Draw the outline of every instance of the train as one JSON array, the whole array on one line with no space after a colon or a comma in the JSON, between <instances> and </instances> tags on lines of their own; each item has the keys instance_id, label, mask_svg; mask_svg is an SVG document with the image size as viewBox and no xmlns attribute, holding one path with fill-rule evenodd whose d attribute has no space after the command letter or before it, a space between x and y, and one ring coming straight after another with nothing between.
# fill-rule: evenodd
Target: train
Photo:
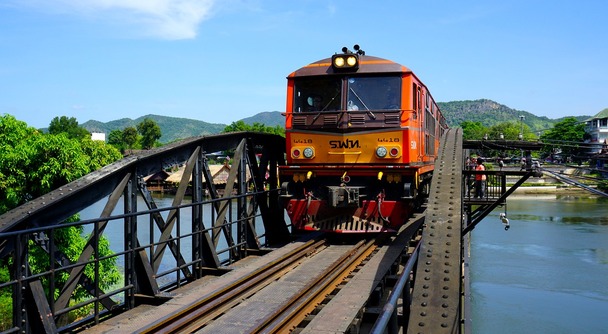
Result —
<instances>
[{"instance_id":1,"label":"train","mask_svg":"<svg viewBox=\"0 0 608 334\"><path fill-rule=\"evenodd\" d=\"M294 231L321 231L337 233L395 233L421 205L428 195L440 139L448 127L446 120L425 84L409 68L390 60L368 55L356 44L351 51L346 47L331 56L302 67L288 75L285 118L286 162L279 168L280 197Z\"/></svg>"}]
</instances>

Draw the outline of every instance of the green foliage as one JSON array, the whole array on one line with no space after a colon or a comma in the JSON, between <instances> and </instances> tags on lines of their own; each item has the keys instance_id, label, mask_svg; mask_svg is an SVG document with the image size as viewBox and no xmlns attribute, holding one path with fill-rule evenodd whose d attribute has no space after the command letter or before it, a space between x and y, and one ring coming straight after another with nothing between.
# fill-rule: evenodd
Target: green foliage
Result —
<instances>
[{"instance_id":1,"label":"green foliage","mask_svg":"<svg viewBox=\"0 0 608 334\"><path fill-rule=\"evenodd\" d=\"M604 192L608 192L608 180L601 180L597 185L597 189Z\"/></svg>"},{"instance_id":2,"label":"green foliage","mask_svg":"<svg viewBox=\"0 0 608 334\"><path fill-rule=\"evenodd\" d=\"M77 120L73 117L69 118L66 116L54 117L49 126L48 130L50 134L58 134L65 133L69 138L74 139L81 139L90 138L91 134L84 128L79 126Z\"/></svg>"},{"instance_id":3,"label":"green foliage","mask_svg":"<svg viewBox=\"0 0 608 334\"><path fill-rule=\"evenodd\" d=\"M55 230L54 235L56 245L69 259L73 264L77 261L91 235L83 236L83 226L72 226ZM32 274L37 274L45 272L50 269L49 255L32 241L30 241L30 252L29 263ZM103 273L102 288L106 288L119 282L122 277L116 265L116 256L99 261L99 272ZM98 241L99 255L104 256L112 254L109 245L109 240L103 237ZM81 301L90 297L89 293L79 285L72 295L74 300ZM55 285L61 287L66 283L69 277L69 272L59 272L55 278ZM94 265L90 264L85 267L84 275L94 282L95 272ZM49 276L44 276L42 280L47 296L49 292ZM67 220L67 222L74 222L79 220L78 214ZM59 296L60 290L56 289L53 293L55 299Z\"/></svg>"},{"instance_id":4,"label":"green foliage","mask_svg":"<svg viewBox=\"0 0 608 334\"><path fill-rule=\"evenodd\" d=\"M4 330L8 329L12 327L12 302L13 304L12 290L10 287L0 288L0 330ZM9 269L7 265L0 264L0 282L6 282L10 281Z\"/></svg>"},{"instance_id":5,"label":"green foliage","mask_svg":"<svg viewBox=\"0 0 608 334\"><path fill-rule=\"evenodd\" d=\"M100 141L92 141L88 136L83 139L71 138L65 131L57 134L44 134L9 115L0 116L0 214L23 204L33 198L39 197L57 188L123 157L117 149ZM81 236L82 228L65 228L57 231L56 239L59 251L63 252L73 261L77 259L86 240ZM44 251L30 242L30 254L29 259L31 268L34 273L46 270L49 266L48 257ZM104 261L99 265L103 278L103 289L115 283L120 277L115 265L115 260ZM0 291L0 323L10 323L12 303L8 297L7 289ZM10 279L8 267L10 264L3 261L0 265L0 282L6 282ZM102 257L111 253L107 239L103 238L99 243ZM56 282L58 289L65 281L65 274L59 274ZM87 275L91 275L93 269L86 268ZM78 293L77 297L82 297L82 293Z\"/></svg>"},{"instance_id":6,"label":"green foliage","mask_svg":"<svg viewBox=\"0 0 608 334\"><path fill-rule=\"evenodd\" d=\"M285 129L281 126L270 127L260 123L254 123L251 125L245 123L244 121L240 120L241 121L234 122L224 128L224 133L233 132L242 132L246 131L255 132L267 133L279 135L285 137Z\"/></svg>"},{"instance_id":7,"label":"green foliage","mask_svg":"<svg viewBox=\"0 0 608 334\"><path fill-rule=\"evenodd\" d=\"M109 133L107 142L108 144L113 146L122 152L124 152L126 148L126 145L123 140L123 131L119 130L120 129L117 129L113 130Z\"/></svg>"},{"instance_id":8,"label":"green foliage","mask_svg":"<svg viewBox=\"0 0 608 334\"><path fill-rule=\"evenodd\" d=\"M0 197L0 214L26 202L30 199L37 197L121 158L121 154L113 147L99 141L92 141L89 137L82 140L70 139L64 132L57 135L42 133L9 115L4 115L0 120L0 193L6 196Z\"/></svg>"},{"instance_id":9,"label":"green foliage","mask_svg":"<svg viewBox=\"0 0 608 334\"><path fill-rule=\"evenodd\" d=\"M141 135L141 145L143 149L150 149L155 146L156 141L161 137L161 129L155 121L146 118L146 119L137 125L137 130Z\"/></svg>"},{"instance_id":10,"label":"green foliage","mask_svg":"<svg viewBox=\"0 0 608 334\"><path fill-rule=\"evenodd\" d=\"M463 140L482 140L486 135L489 140L497 140L501 139L508 140L518 140L523 126L523 140L537 140L536 136L526 124L514 122L514 121L498 123L489 127L485 127L479 122L465 121L460 124L460 126L463 130Z\"/></svg>"},{"instance_id":11,"label":"green foliage","mask_svg":"<svg viewBox=\"0 0 608 334\"><path fill-rule=\"evenodd\" d=\"M531 141L537 139L536 135L534 134L526 124L510 121L512 122L505 122L494 125L490 127L488 131L488 135L489 139L519 140L519 136L523 128L523 140Z\"/></svg>"},{"instance_id":12,"label":"green foliage","mask_svg":"<svg viewBox=\"0 0 608 334\"><path fill-rule=\"evenodd\" d=\"M122 140L124 145L129 149L133 149L135 144L137 143L138 137L137 129L134 127L126 127L122 132Z\"/></svg>"},{"instance_id":13,"label":"green foliage","mask_svg":"<svg viewBox=\"0 0 608 334\"><path fill-rule=\"evenodd\" d=\"M86 173L99 169L116 161L122 158L122 155L116 148L101 141L93 140L84 140L80 142L81 148L87 162L89 171Z\"/></svg>"},{"instance_id":14,"label":"green foliage","mask_svg":"<svg viewBox=\"0 0 608 334\"><path fill-rule=\"evenodd\" d=\"M555 124L553 128L546 131L540 137L541 141L551 144L546 146L545 151L551 151L558 147L562 152L565 155L577 154L579 150L578 143L583 141L585 134L585 124L570 116Z\"/></svg>"},{"instance_id":15,"label":"green foliage","mask_svg":"<svg viewBox=\"0 0 608 334\"><path fill-rule=\"evenodd\" d=\"M464 121L459 125L463 130L463 140L481 140L488 131L489 130L479 122Z\"/></svg>"},{"instance_id":16,"label":"green foliage","mask_svg":"<svg viewBox=\"0 0 608 334\"><path fill-rule=\"evenodd\" d=\"M23 145L23 143L28 142L42 136L36 129L27 126L25 122L19 121L10 115L6 115L0 118L0 214L5 212L25 202L28 198L26 189L27 167L30 163L29 158L33 149L28 145Z\"/></svg>"}]
</instances>

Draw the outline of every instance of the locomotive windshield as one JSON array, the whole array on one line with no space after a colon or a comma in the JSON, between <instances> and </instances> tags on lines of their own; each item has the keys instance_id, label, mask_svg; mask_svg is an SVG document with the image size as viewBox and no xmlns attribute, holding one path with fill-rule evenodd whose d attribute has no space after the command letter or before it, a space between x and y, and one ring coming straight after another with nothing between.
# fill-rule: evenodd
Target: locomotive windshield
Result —
<instances>
[{"instance_id":1,"label":"locomotive windshield","mask_svg":"<svg viewBox=\"0 0 608 334\"><path fill-rule=\"evenodd\" d=\"M347 110L372 110L395 109L400 109L400 105L401 77L352 77L348 79Z\"/></svg>"},{"instance_id":2,"label":"locomotive windshield","mask_svg":"<svg viewBox=\"0 0 608 334\"><path fill-rule=\"evenodd\" d=\"M301 78L296 80L295 87L294 112L303 112L349 110L389 110L400 109L401 101L401 78L397 76L372 76L366 77L328 78L329 77L315 78Z\"/></svg>"},{"instance_id":3,"label":"locomotive windshield","mask_svg":"<svg viewBox=\"0 0 608 334\"><path fill-rule=\"evenodd\" d=\"M340 96L341 86L341 80L338 78L326 78L306 78L298 79L295 84L295 95L294 112L324 111L333 110L339 110L341 98Z\"/></svg>"}]
</instances>

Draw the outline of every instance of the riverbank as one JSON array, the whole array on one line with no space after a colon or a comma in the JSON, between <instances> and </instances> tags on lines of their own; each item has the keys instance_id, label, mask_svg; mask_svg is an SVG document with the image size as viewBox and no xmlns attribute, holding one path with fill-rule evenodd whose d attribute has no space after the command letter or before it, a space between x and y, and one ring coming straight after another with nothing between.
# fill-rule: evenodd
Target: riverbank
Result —
<instances>
[{"instance_id":1,"label":"riverbank","mask_svg":"<svg viewBox=\"0 0 608 334\"><path fill-rule=\"evenodd\" d=\"M517 188L514 192L516 194L586 194L593 195L593 194L583 189L577 187L561 185L548 185L546 186L521 186Z\"/></svg>"}]
</instances>

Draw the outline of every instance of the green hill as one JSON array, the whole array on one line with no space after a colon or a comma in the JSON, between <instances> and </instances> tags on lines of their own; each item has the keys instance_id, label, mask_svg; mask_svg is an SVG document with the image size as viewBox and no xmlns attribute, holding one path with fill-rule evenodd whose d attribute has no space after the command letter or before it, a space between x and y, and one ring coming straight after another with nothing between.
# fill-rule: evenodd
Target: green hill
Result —
<instances>
[{"instance_id":1,"label":"green hill","mask_svg":"<svg viewBox=\"0 0 608 334\"><path fill-rule=\"evenodd\" d=\"M534 131L544 130L553 127L554 124L564 119L550 119L544 116L540 117L525 111L517 110L487 99L481 99L479 100L451 101L452 102L439 102L438 105L448 121L449 126L453 127L458 125L465 121L479 122L483 125L488 127L505 122L520 122L520 116L524 116L523 122L527 125ZM580 121L585 120L591 116L577 116L576 119Z\"/></svg>"},{"instance_id":2,"label":"green hill","mask_svg":"<svg viewBox=\"0 0 608 334\"><path fill-rule=\"evenodd\" d=\"M285 117L280 112L276 111L274 112L263 112L247 118L242 119L243 122L251 125L255 123L263 124L270 127L274 127L278 125L283 127L285 124Z\"/></svg>"},{"instance_id":3,"label":"green hill","mask_svg":"<svg viewBox=\"0 0 608 334\"><path fill-rule=\"evenodd\" d=\"M88 121L79 125L91 132L102 132L108 134L115 129L122 130L127 127L135 127L145 119L147 118L156 122L161 129L162 137L158 140L162 143L169 143L178 140L196 136L207 135L221 133L227 125L223 124L216 124L192 119L171 117L155 115L147 115L135 119L125 118L104 123L93 120Z\"/></svg>"}]
</instances>

